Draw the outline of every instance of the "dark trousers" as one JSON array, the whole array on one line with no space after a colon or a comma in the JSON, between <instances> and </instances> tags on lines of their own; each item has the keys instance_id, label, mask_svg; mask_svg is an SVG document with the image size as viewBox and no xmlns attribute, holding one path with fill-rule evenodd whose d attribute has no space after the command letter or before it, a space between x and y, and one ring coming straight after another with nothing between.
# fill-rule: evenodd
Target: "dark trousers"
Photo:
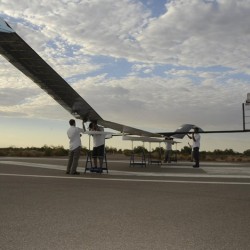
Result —
<instances>
[{"instance_id":1,"label":"dark trousers","mask_svg":"<svg viewBox=\"0 0 250 250\"><path fill-rule=\"evenodd\" d=\"M163 161L170 163L171 161L171 150L166 150L165 156L165 160Z\"/></svg>"},{"instance_id":2,"label":"dark trousers","mask_svg":"<svg viewBox=\"0 0 250 250\"><path fill-rule=\"evenodd\" d=\"M199 157L200 159L199 154L199 147L194 147L193 150L193 157L195 162L195 166L198 167L199 167Z\"/></svg>"},{"instance_id":3,"label":"dark trousers","mask_svg":"<svg viewBox=\"0 0 250 250\"><path fill-rule=\"evenodd\" d=\"M81 149L80 145L79 147L76 148L76 149L69 151L69 155L67 168L67 172L71 174L74 174L75 173L77 168L80 155Z\"/></svg>"}]
</instances>

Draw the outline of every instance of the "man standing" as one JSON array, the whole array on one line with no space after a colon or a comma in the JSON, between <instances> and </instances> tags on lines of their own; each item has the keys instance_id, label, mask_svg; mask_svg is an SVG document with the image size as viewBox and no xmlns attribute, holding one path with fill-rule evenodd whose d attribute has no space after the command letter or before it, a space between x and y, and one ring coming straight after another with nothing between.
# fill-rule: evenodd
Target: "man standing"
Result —
<instances>
[{"instance_id":1,"label":"man standing","mask_svg":"<svg viewBox=\"0 0 250 250\"><path fill-rule=\"evenodd\" d=\"M171 163L171 154L172 150L173 138L170 138L166 137L165 140L166 150L164 162Z\"/></svg>"},{"instance_id":2,"label":"man standing","mask_svg":"<svg viewBox=\"0 0 250 250\"><path fill-rule=\"evenodd\" d=\"M94 169L91 169L91 172L95 172L102 173L102 169L104 156L105 146L105 134L93 134L93 149L92 156L94 164ZM95 131L104 132L104 128L97 125L97 122L91 122L89 125L89 130L91 131ZM98 157L100 166L98 168L97 165L97 159Z\"/></svg>"},{"instance_id":3,"label":"man standing","mask_svg":"<svg viewBox=\"0 0 250 250\"><path fill-rule=\"evenodd\" d=\"M193 158L195 162L194 168L199 168L199 154L200 142L200 138L199 129L200 128L196 127L194 129L194 133L193 131L192 136L190 136L187 134L188 137L193 140L193 146L192 144L193 152Z\"/></svg>"},{"instance_id":4,"label":"man standing","mask_svg":"<svg viewBox=\"0 0 250 250\"><path fill-rule=\"evenodd\" d=\"M69 121L70 127L67 132L67 133L69 140L69 156L67 168L66 173L67 174L75 175L79 175L80 173L76 171L78 164L79 159L81 150L81 138L80 140L81 134L79 133L83 132L81 133L85 132L85 129L82 129L78 127L76 127L76 123L74 119L72 119Z\"/></svg>"}]
</instances>

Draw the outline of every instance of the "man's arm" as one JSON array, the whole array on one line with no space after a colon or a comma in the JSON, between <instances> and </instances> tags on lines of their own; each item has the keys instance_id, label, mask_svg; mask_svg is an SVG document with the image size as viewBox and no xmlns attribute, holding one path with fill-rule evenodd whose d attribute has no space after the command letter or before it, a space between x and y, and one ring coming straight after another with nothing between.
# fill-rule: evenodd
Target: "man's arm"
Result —
<instances>
[{"instance_id":1,"label":"man's arm","mask_svg":"<svg viewBox=\"0 0 250 250\"><path fill-rule=\"evenodd\" d=\"M194 134L193 132L192 137L194 141L195 142L196 142L195 133Z\"/></svg>"},{"instance_id":2,"label":"man's arm","mask_svg":"<svg viewBox=\"0 0 250 250\"><path fill-rule=\"evenodd\" d=\"M86 131L84 127L83 129L78 127L78 129L80 133L84 133Z\"/></svg>"},{"instance_id":3,"label":"man's arm","mask_svg":"<svg viewBox=\"0 0 250 250\"><path fill-rule=\"evenodd\" d=\"M82 124L84 132L86 131L85 124L83 120Z\"/></svg>"}]
</instances>

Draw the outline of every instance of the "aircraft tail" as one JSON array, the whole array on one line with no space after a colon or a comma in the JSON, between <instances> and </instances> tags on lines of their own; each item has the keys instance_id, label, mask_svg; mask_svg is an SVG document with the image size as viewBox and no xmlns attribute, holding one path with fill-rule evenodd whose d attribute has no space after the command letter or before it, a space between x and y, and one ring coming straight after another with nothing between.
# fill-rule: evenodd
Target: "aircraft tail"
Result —
<instances>
[{"instance_id":1,"label":"aircraft tail","mask_svg":"<svg viewBox=\"0 0 250 250\"><path fill-rule=\"evenodd\" d=\"M186 134L190 132L190 130L196 127L198 127L200 132L203 132L203 130L197 126L192 124L185 124L181 125L178 129L173 132L159 133L160 134L164 136L168 137L172 136L171 137L179 139L183 139Z\"/></svg>"}]
</instances>

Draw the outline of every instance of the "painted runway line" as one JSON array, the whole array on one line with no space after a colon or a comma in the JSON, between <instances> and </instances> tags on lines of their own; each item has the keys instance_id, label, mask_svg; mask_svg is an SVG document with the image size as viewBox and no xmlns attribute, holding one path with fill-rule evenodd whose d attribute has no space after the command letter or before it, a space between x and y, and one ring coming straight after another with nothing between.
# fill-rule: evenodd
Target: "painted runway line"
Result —
<instances>
[{"instance_id":1,"label":"painted runway line","mask_svg":"<svg viewBox=\"0 0 250 250\"><path fill-rule=\"evenodd\" d=\"M226 168L226 167L221 168L217 167L202 167L201 169L206 172L201 174L197 173L176 173L154 172L139 172L129 171L109 170L108 174L114 176L120 175L121 176L125 176L148 177L172 177L195 178L227 178L246 179L250 179L250 168L242 167L230 167ZM9 165L22 166L37 168L51 169L65 171L66 167L61 165L50 164L34 163L27 162L9 161L0 161L0 163ZM84 173L85 169L84 167L78 167L78 172ZM105 170L103 174L106 174ZM180 167L174 167L179 168Z\"/></svg>"},{"instance_id":2,"label":"painted runway line","mask_svg":"<svg viewBox=\"0 0 250 250\"><path fill-rule=\"evenodd\" d=\"M59 176L39 175L34 175L14 174L10 174L0 173L0 176L16 177L43 178L61 179L65 179L72 180L72 179L77 180L81 180L110 181L129 182L138 182L157 183L173 183L192 184L209 184L228 185L250 185L250 181L249 183L245 182L230 182L224 181L226 182L218 181L191 181L171 180L153 180L137 179L133 179L113 178L103 178L87 177L81 176L83 177L71 176Z\"/></svg>"}]
</instances>

